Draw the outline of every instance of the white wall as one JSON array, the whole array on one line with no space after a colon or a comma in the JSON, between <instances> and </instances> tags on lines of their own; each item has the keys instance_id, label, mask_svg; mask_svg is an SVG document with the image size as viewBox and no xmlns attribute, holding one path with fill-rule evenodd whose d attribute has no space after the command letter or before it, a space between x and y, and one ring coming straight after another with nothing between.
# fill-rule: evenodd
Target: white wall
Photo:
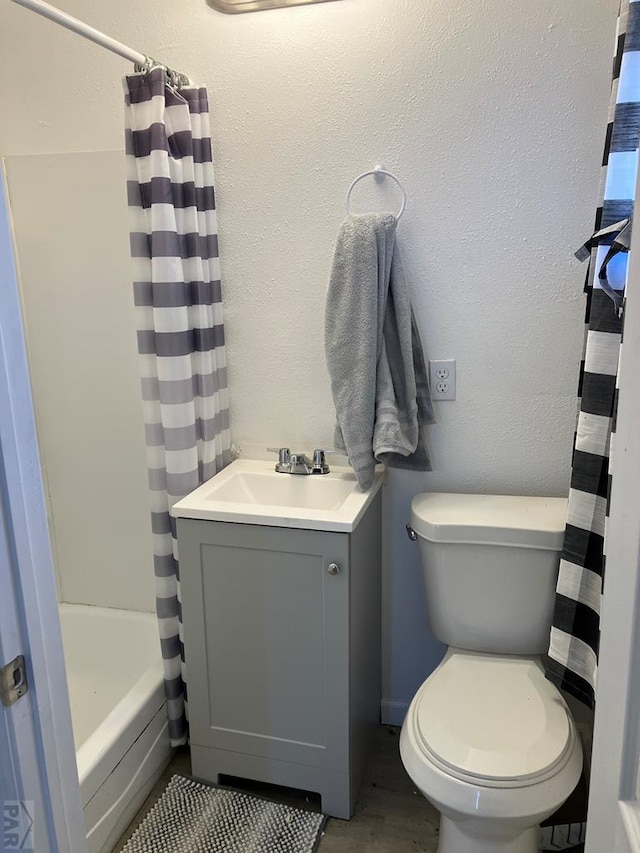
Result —
<instances>
[{"instance_id":1,"label":"white wall","mask_svg":"<svg viewBox=\"0 0 640 853\"><path fill-rule=\"evenodd\" d=\"M286 444L307 449L332 443L333 412L323 354L323 303L336 229L342 217L345 191L354 176L380 160L402 179L410 200L398 234L428 356L458 359L458 401L442 405L431 438L436 469L431 475L393 474L388 489L388 567L385 593L385 697L399 711L441 653L424 625L417 550L403 536L410 497L420 489L555 494L567 493L583 315L582 270L571 255L591 229L607 105L617 0L542 0L538 3L417 0L350 0L243 16L223 16L199 0L184 0L179 16L172 0L145 2L66 0L64 9L207 84L211 92L234 440L241 443ZM10 155L64 153L122 147L121 76L125 63L7 3L0 5L0 115L12 117L0 127L0 152ZM397 204L392 188L373 188L371 197ZM354 199L368 206L365 192Z\"/></svg>"},{"instance_id":2,"label":"white wall","mask_svg":"<svg viewBox=\"0 0 640 853\"><path fill-rule=\"evenodd\" d=\"M63 601L142 610L154 610L153 569L144 439L131 294L123 159L120 152L94 152L83 154L30 155L7 158L6 165L17 255L19 263L30 366L59 595Z\"/></svg>"}]
</instances>

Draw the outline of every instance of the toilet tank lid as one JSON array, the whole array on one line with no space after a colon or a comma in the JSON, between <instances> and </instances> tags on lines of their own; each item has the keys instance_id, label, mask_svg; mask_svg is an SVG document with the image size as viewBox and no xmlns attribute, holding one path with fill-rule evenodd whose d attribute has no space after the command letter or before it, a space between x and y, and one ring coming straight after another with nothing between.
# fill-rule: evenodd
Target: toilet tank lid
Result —
<instances>
[{"instance_id":1,"label":"toilet tank lid","mask_svg":"<svg viewBox=\"0 0 640 853\"><path fill-rule=\"evenodd\" d=\"M490 544L561 551L567 515L567 499L560 498L465 494L426 493L415 496L411 505L411 525L418 535L430 541L440 543Z\"/></svg>"}]
</instances>

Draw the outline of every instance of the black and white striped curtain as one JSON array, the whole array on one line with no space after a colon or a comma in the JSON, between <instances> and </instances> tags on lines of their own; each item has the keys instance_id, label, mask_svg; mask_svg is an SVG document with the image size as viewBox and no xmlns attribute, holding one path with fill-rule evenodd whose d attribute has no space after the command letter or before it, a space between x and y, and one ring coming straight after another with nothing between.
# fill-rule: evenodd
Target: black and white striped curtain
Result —
<instances>
[{"instance_id":1,"label":"black and white striped curtain","mask_svg":"<svg viewBox=\"0 0 640 853\"><path fill-rule=\"evenodd\" d=\"M126 141L134 284L152 512L157 615L159 623L172 745L184 744L187 735L179 581L175 527L169 511L174 503L212 476L229 461L230 443L225 352L212 157L207 94L204 88L177 89L170 85L162 68L125 78L125 96L127 120Z\"/></svg>"},{"instance_id":2,"label":"black and white striped curtain","mask_svg":"<svg viewBox=\"0 0 640 853\"><path fill-rule=\"evenodd\" d=\"M640 0L623 0L619 16L612 88L600 190L601 206L597 209L594 235L576 255L582 259L590 258L586 285L587 301L585 348L580 373L579 393L580 403L574 450L567 525L557 587L554 618L551 632L547 675L555 683L592 708L595 700L600 624L600 609L605 575L606 527L611 481L609 462L617 399L617 374L622 336L624 293L626 285L627 260L638 165L638 148L640 129Z\"/></svg>"}]
</instances>

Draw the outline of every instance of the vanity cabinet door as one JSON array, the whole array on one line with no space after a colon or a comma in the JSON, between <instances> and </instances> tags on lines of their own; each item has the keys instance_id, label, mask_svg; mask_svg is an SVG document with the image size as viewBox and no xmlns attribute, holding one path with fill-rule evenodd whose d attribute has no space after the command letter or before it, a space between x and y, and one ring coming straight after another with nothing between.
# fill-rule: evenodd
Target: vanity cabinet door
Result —
<instances>
[{"instance_id":1,"label":"vanity cabinet door","mask_svg":"<svg viewBox=\"0 0 640 853\"><path fill-rule=\"evenodd\" d=\"M347 768L349 752L349 534L183 519L179 519L178 527L188 702L192 745L325 768Z\"/></svg>"}]
</instances>

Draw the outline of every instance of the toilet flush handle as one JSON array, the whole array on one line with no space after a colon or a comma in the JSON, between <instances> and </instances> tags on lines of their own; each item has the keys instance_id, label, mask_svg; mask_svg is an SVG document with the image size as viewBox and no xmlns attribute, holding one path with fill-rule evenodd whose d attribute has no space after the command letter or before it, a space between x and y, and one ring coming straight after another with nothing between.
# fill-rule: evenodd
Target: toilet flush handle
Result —
<instances>
[{"instance_id":1,"label":"toilet flush handle","mask_svg":"<svg viewBox=\"0 0 640 853\"><path fill-rule=\"evenodd\" d=\"M411 541L416 541L418 537L416 531L412 528L410 524L406 524L406 529L408 537Z\"/></svg>"}]
</instances>

